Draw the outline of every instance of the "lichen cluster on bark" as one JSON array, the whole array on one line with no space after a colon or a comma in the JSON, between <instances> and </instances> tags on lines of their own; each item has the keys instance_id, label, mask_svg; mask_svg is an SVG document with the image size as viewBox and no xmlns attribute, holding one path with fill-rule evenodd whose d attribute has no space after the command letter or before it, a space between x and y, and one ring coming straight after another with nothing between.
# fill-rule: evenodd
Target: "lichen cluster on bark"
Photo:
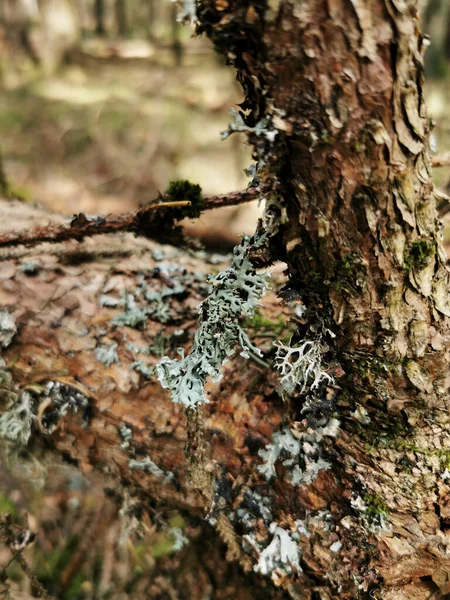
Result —
<instances>
[{"instance_id":1,"label":"lichen cluster on bark","mask_svg":"<svg viewBox=\"0 0 450 600\"><path fill-rule=\"evenodd\" d=\"M86 470L100 468L160 511L176 507L224 542L227 559L237 561L258 588L258 597L276 597L276 589L300 599L354 598L423 599L442 596L450 591L449 504L450 493L449 376L448 360L449 276L441 241L428 156L429 123L423 100L422 61L426 43L418 29L414 0L202 0L197 8L198 28L235 67L246 96L235 129L244 130L255 151L255 181L267 203L266 226L271 234L271 257L287 262L288 280L281 295L284 301L304 306L290 344L313 338L320 341L322 365L333 378L312 393L303 389L282 401L276 391L277 373L237 358L225 366L223 381L209 388L209 403L196 414L170 402L149 370L159 359L161 338L166 352L189 346L196 326L196 307L205 294L200 273L211 270L211 265L166 248L160 256L149 241L114 236L51 250L3 251L0 267L0 303L13 314L19 330L4 354L16 387L34 395L38 418L33 443L43 438ZM161 290L182 283L184 291L171 297L167 322L160 324L156 312L145 317L129 304L113 304L130 293L138 304L145 285ZM56 415L51 430L46 384L56 381L89 399L89 410ZM300 448L307 454L316 443L321 447L314 464L327 464L307 483L296 484L290 470ZM267 480L261 470L261 456L272 456L276 476ZM23 220L43 218L41 213L1 205ZM115 345L107 366L97 361L96 349ZM284 310L272 295L264 308L271 317ZM99 310L99 298L107 295L113 297ZM147 356L135 348L158 347ZM185 275L176 270L174 264L187 268ZM313 464L309 454L303 467Z\"/></svg>"}]
</instances>

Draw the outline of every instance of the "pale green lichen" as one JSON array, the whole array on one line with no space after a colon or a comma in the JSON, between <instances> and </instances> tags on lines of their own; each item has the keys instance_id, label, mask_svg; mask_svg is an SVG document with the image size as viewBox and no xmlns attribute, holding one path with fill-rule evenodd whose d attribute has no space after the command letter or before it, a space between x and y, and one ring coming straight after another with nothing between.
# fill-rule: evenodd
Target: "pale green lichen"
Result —
<instances>
[{"instance_id":1,"label":"pale green lichen","mask_svg":"<svg viewBox=\"0 0 450 600\"><path fill-rule=\"evenodd\" d=\"M374 493L366 493L363 497L354 493L351 503L352 508L360 514L361 523L364 528L373 533L378 533L382 531L390 532L392 528L388 520L388 509L381 497Z\"/></svg>"},{"instance_id":2,"label":"pale green lichen","mask_svg":"<svg viewBox=\"0 0 450 600\"><path fill-rule=\"evenodd\" d=\"M254 127L251 127L246 124L241 114L235 108L231 108L229 113L233 120L228 125L227 130L221 132L221 139L224 140L234 133L239 132L249 132L254 134L259 137L264 137L272 142L279 131L271 127L271 120L267 117L262 118Z\"/></svg>"},{"instance_id":3,"label":"pale green lichen","mask_svg":"<svg viewBox=\"0 0 450 600\"><path fill-rule=\"evenodd\" d=\"M119 357L117 353L118 344L114 342L109 346L98 346L95 350L96 359L100 362L104 364L107 369L114 363L119 363Z\"/></svg>"},{"instance_id":4,"label":"pale green lichen","mask_svg":"<svg viewBox=\"0 0 450 600\"><path fill-rule=\"evenodd\" d=\"M124 423L121 423L118 429L120 437L122 441L120 445L121 449L127 449L130 447L130 443L132 439L132 429Z\"/></svg>"},{"instance_id":5,"label":"pale green lichen","mask_svg":"<svg viewBox=\"0 0 450 600\"><path fill-rule=\"evenodd\" d=\"M189 544L189 539L184 533L182 529L178 527L170 528L170 535L172 536L173 540L172 552L178 552L182 549Z\"/></svg>"},{"instance_id":6,"label":"pale green lichen","mask_svg":"<svg viewBox=\"0 0 450 600\"><path fill-rule=\"evenodd\" d=\"M59 381L50 381L45 384L45 392L47 397L51 399L53 408L57 410L59 416L65 416L69 410L74 413L77 413L78 411L85 412L89 406L89 398L85 396L82 392L75 388Z\"/></svg>"},{"instance_id":7,"label":"pale green lichen","mask_svg":"<svg viewBox=\"0 0 450 600\"><path fill-rule=\"evenodd\" d=\"M31 428L36 418L34 412L34 404L31 395L25 391L19 395L17 399L11 400L8 404L5 411L0 415L0 438L26 445L29 439L31 432Z\"/></svg>"},{"instance_id":8,"label":"pale green lichen","mask_svg":"<svg viewBox=\"0 0 450 600\"><path fill-rule=\"evenodd\" d=\"M14 318L6 311L0 311L0 347L5 348L10 345L14 336L17 331L17 327Z\"/></svg>"},{"instance_id":9,"label":"pale green lichen","mask_svg":"<svg viewBox=\"0 0 450 600\"><path fill-rule=\"evenodd\" d=\"M193 24L197 21L197 17L196 13L197 7L197 0L170 0L173 2L177 2L180 7L179 12L177 16L177 21L185 23Z\"/></svg>"},{"instance_id":10,"label":"pale green lichen","mask_svg":"<svg viewBox=\"0 0 450 600\"><path fill-rule=\"evenodd\" d=\"M146 365L142 360L136 360L131 363L130 368L143 375L144 377L149 378L153 377L155 374L155 367Z\"/></svg>"},{"instance_id":11,"label":"pale green lichen","mask_svg":"<svg viewBox=\"0 0 450 600\"><path fill-rule=\"evenodd\" d=\"M208 377L217 383L221 378L221 368L224 363L234 352L237 345L241 348L241 356L248 358L251 354L262 356L261 351L253 345L239 323L239 319L242 315L252 317L259 300L268 288L267 277L256 273L253 265L248 256L251 239L247 235L239 245L234 248L232 261L230 267L222 271L215 277L211 279L212 293L199 305L199 328L195 334L193 346L189 355L184 356L183 349L178 350L182 360L171 359L165 355L157 366L158 378L164 388L169 389L173 402L183 404L189 408L196 408L199 404L208 402L204 387ZM265 241L266 235L255 235L253 246L261 246Z\"/></svg>"},{"instance_id":12,"label":"pale green lichen","mask_svg":"<svg viewBox=\"0 0 450 600\"><path fill-rule=\"evenodd\" d=\"M279 460L288 471L288 477L294 485L308 484L315 480L320 471L331 469L331 464L322 457L322 441L324 437L337 437L339 430L339 421L334 418L328 420L323 418L321 424L314 428L308 427L303 431L298 430L294 433L288 428L273 434L272 442L266 445L264 449L260 449L258 453L263 460L262 464L256 468L268 481L277 475L275 465Z\"/></svg>"},{"instance_id":13,"label":"pale green lichen","mask_svg":"<svg viewBox=\"0 0 450 600\"><path fill-rule=\"evenodd\" d=\"M272 535L272 539L268 546L260 552L258 562L254 567L254 571L265 576L270 576L276 571L280 570L286 574L290 574L294 571L298 573L302 571L299 561L300 557L300 548L298 543L299 533L310 537L301 521L296 521L295 524L297 531L295 532L288 531L279 526L276 522L271 523L269 530Z\"/></svg>"}]
</instances>

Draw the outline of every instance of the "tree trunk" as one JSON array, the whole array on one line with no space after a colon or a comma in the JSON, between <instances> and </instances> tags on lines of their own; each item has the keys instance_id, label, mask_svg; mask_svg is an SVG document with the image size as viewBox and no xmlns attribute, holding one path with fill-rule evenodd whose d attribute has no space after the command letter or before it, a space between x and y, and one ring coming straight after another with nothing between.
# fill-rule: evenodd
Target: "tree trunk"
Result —
<instances>
[{"instance_id":1,"label":"tree trunk","mask_svg":"<svg viewBox=\"0 0 450 600\"><path fill-rule=\"evenodd\" d=\"M95 0L94 6L95 26L95 30L96 34L102 36L106 34L105 23L104 24L105 16L105 9L104 0Z\"/></svg>"},{"instance_id":2,"label":"tree trunk","mask_svg":"<svg viewBox=\"0 0 450 600\"><path fill-rule=\"evenodd\" d=\"M8 193L8 184L3 164L3 160L1 152L0 153L0 195L5 197Z\"/></svg>"},{"instance_id":3,"label":"tree trunk","mask_svg":"<svg viewBox=\"0 0 450 600\"><path fill-rule=\"evenodd\" d=\"M115 0L115 12L117 28L119 36L126 38L128 34L128 28L127 9L125 0Z\"/></svg>"},{"instance_id":4,"label":"tree trunk","mask_svg":"<svg viewBox=\"0 0 450 600\"><path fill-rule=\"evenodd\" d=\"M255 362L236 358L227 363L221 383L209 386L209 402L196 412L172 403L148 371L164 341L164 353L189 344L196 322L195 309L205 291L196 272L212 268L167 248L162 264L155 263L159 251L147 240L112 237L19 255L4 256L0 271L2 302L15 318L18 330L4 354L16 387L35 395L34 408L38 415L33 442L43 441L87 470L96 467L111 475L146 504L162 511L175 507L225 543L227 560L236 560L251 581L253 597L277 597L269 582L294 599L381 598L388 600L441 598L450 592L448 390L449 277L441 241L427 151L429 126L422 96L422 61L424 42L418 29L414 0L316 0L263 2L203 0L198 7L199 27L236 68L247 98L233 128L246 131L254 150L260 189L267 202L265 225L270 237L272 255L288 264L288 281L281 295L295 310L293 338L279 349L277 362L298 377L277 394L277 374ZM113 306L127 291L140 301L146 286L159 290L179 285L184 288L144 318L129 299L124 306ZM279 339L287 333L276 325L278 315L289 311L270 295L263 313ZM151 345L150 358L135 349ZM249 326L250 337L258 332L255 319ZM18 217L17 206L7 208Z\"/></svg>"}]
</instances>

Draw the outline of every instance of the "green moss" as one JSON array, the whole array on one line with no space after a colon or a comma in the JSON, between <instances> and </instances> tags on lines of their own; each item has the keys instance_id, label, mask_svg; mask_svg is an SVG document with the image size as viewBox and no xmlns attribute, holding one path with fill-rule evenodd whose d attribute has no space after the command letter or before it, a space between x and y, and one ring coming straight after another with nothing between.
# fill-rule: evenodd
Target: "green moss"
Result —
<instances>
[{"instance_id":1,"label":"green moss","mask_svg":"<svg viewBox=\"0 0 450 600\"><path fill-rule=\"evenodd\" d=\"M170 554L174 551L173 550L174 542L172 536L168 535L164 535L158 536L158 540L152 545L151 550L153 558L157 559Z\"/></svg>"},{"instance_id":2,"label":"green moss","mask_svg":"<svg viewBox=\"0 0 450 600\"><path fill-rule=\"evenodd\" d=\"M359 295L364 289L367 276L363 262L360 256L352 252L341 258L341 260L336 263L334 280L333 285L336 290L346 292L352 296Z\"/></svg>"},{"instance_id":3,"label":"green moss","mask_svg":"<svg viewBox=\"0 0 450 600\"><path fill-rule=\"evenodd\" d=\"M8 185L7 188L6 195L11 198L18 199L29 203L32 199L32 195L30 191L26 187L22 186Z\"/></svg>"},{"instance_id":4,"label":"green moss","mask_svg":"<svg viewBox=\"0 0 450 600\"><path fill-rule=\"evenodd\" d=\"M381 515L387 515L388 511L387 507L385 503L380 496L374 493L366 494L362 497L367 506L367 516L374 518Z\"/></svg>"},{"instance_id":5,"label":"green moss","mask_svg":"<svg viewBox=\"0 0 450 600\"><path fill-rule=\"evenodd\" d=\"M395 375L396 370L400 367L400 362L395 361L370 355L371 356L358 356L354 358L352 367L355 373L363 380L373 383L377 380L385 380L388 375Z\"/></svg>"},{"instance_id":6,"label":"green moss","mask_svg":"<svg viewBox=\"0 0 450 600\"><path fill-rule=\"evenodd\" d=\"M5 496L0 496L0 514L8 513L11 514L12 518L13 518L13 522L17 522L18 512L16 505L9 498Z\"/></svg>"},{"instance_id":7,"label":"green moss","mask_svg":"<svg viewBox=\"0 0 450 600\"><path fill-rule=\"evenodd\" d=\"M436 244L427 240L415 240L407 251L405 249L404 260L405 269L408 271L413 267L419 270L427 266L428 260L436 251Z\"/></svg>"},{"instance_id":8,"label":"green moss","mask_svg":"<svg viewBox=\"0 0 450 600\"><path fill-rule=\"evenodd\" d=\"M199 217L204 206L204 199L200 185L191 183L187 180L178 180L170 182L163 200L167 202L182 201L189 201L191 205L185 208L181 208L176 211L180 216L177 214L173 215L178 219L186 217L193 218L197 218Z\"/></svg>"},{"instance_id":9,"label":"green moss","mask_svg":"<svg viewBox=\"0 0 450 600\"><path fill-rule=\"evenodd\" d=\"M255 335L260 334L269 337L273 337L279 339L288 328L284 318L281 314L276 321L272 321L264 316L259 309L256 309L253 317L246 319L243 324L245 328L251 329ZM291 333L289 330L289 336Z\"/></svg>"}]
</instances>

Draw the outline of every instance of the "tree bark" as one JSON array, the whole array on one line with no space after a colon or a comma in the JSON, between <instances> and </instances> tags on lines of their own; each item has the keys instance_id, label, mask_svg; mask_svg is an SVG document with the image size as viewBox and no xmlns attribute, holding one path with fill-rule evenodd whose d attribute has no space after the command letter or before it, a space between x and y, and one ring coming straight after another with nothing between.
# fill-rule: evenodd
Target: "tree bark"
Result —
<instances>
[{"instance_id":1,"label":"tree bark","mask_svg":"<svg viewBox=\"0 0 450 600\"><path fill-rule=\"evenodd\" d=\"M449 276L442 245L428 154L429 125L422 96L423 39L418 29L414 0L320 0L253 2L242 0L203 0L198 7L199 27L236 68L246 95L240 127L253 145L261 194L267 199L266 223L273 255L288 264L288 281L281 296L288 302L299 302L291 348L298 348L305 340L319 348L323 369L335 381L297 387L281 400L275 389L278 377L273 370L236 357L225 366L223 381L209 387L209 404L192 413L172 403L154 379L141 374L156 358L154 353L139 366L135 346L154 346L163 326L167 353L183 344L187 350L196 324L195 308L205 292L194 273L212 268L181 253L157 267L155 248L149 241L115 236L37 251L4 251L0 272L2 304L13 313L19 330L4 354L16 387L35 393L38 418L33 443L44 441L86 469L101 468L151 507L181 509L187 517L213 528L226 547L226 559L237 561L252 580L254 597L273 597L268 581L291 597L311 600L335 598L432 599L450 593L448 391ZM170 300L168 321L164 326L149 318L132 328L130 315L120 318L122 307L99 307L100 296L134 291L144 283L156 287L183 283L183 294ZM286 444L274 466L276 475L267 481L259 468L266 458L258 451L273 451L281 435ZM78 390L78 414L60 415L61 396L74 394ZM269 295L264 314L273 321L287 309ZM294 458L303 466L303 480L295 482L291 469ZM62 393L34 386L57 381ZM188 275L178 273L172 263L186 267Z\"/></svg>"}]
</instances>

